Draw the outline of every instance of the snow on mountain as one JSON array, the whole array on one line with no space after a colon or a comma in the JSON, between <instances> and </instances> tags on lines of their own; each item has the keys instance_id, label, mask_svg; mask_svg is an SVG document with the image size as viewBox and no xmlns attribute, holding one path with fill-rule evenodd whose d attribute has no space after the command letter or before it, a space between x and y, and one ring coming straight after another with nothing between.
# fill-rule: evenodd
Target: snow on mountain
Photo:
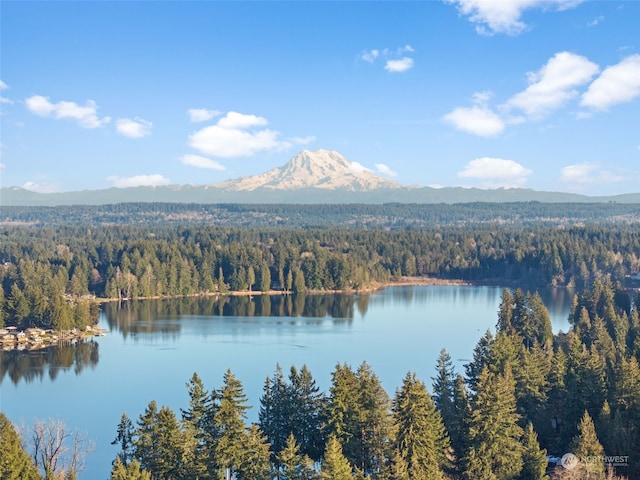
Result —
<instances>
[{"instance_id":1,"label":"snow on mountain","mask_svg":"<svg viewBox=\"0 0 640 480\"><path fill-rule=\"evenodd\" d=\"M337 152L333 151L320 149L315 151L304 150L284 165L261 174L233 179L212 185L214 187L235 191L251 191L262 188L272 190L294 190L312 188L331 190L362 191L402 188L400 184L376 174L356 163L351 162Z\"/></svg>"}]
</instances>

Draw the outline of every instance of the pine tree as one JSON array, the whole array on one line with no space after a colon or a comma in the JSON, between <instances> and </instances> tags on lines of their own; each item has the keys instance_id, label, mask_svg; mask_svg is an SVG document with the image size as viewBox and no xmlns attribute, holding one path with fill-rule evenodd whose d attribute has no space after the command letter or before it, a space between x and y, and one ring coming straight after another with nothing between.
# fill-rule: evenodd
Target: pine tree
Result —
<instances>
[{"instance_id":1,"label":"pine tree","mask_svg":"<svg viewBox=\"0 0 640 480\"><path fill-rule=\"evenodd\" d=\"M236 469L236 480L271 480L273 477L271 470L269 446L265 437L260 430L258 426L253 424L244 435L243 450L241 454L239 463Z\"/></svg>"},{"instance_id":2,"label":"pine tree","mask_svg":"<svg viewBox=\"0 0 640 480\"><path fill-rule=\"evenodd\" d=\"M343 454L341 445L335 436L331 435L327 443L322 461L321 472L321 480L352 480L352 469L350 464L346 457Z\"/></svg>"},{"instance_id":3,"label":"pine tree","mask_svg":"<svg viewBox=\"0 0 640 480\"><path fill-rule=\"evenodd\" d=\"M291 429L286 433L293 432L300 446L301 452L316 461L321 457L325 440L323 429L325 422L326 398L320 390L307 366L303 365L299 371L294 367L290 368L289 384L287 388L291 422Z\"/></svg>"},{"instance_id":4,"label":"pine tree","mask_svg":"<svg viewBox=\"0 0 640 480\"><path fill-rule=\"evenodd\" d=\"M281 467L278 474L280 480L314 480L318 478L313 465L313 461L307 456L300 453L298 445L293 434L289 434L285 446L278 455L278 462Z\"/></svg>"},{"instance_id":5,"label":"pine tree","mask_svg":"<svg viewBox=\"0 0 640 480\"><path fill-rule=\"evenodd\" d=\"M302 460L302 456L299 452L299 447L292 433L288 435L285 446L278 454L278 464L282 467L278 475L281 480L297 480L299 478L299 472Z\"/></svg>"},{"instance_id":6,"label":"pine tree","mask_svg":"<svg viewBox=\"0 0 640 480\"><path fill-rule=\"evenodd\" d=\"M155 469L151 472L155 476L167 480L177 480L183 477L186 469L185 461L188 457L185 451L186 442L174 412L169 408L163 405L158 412L157 417L157 421L154 430L153 446L156 463Z\"/></svg>"},{"instance_id":7,"label":"pine tree","mask_svg":"<svg viewBox=\"0 0 640 480\"><path fill-rule=\"evenodd\" d=\"M478 378L487 362L488 357L494 338L491 332L488 329L475 346L473 354L473 360L469 363L464 365L465 372L469 389L475 392L477 387Z\"/></svg>"},{"instance_id":8,"label":"pine tree","mask_svg":"<svg viewBox=\"0 0 640 480\"><path fill-rule=\"evenodd\" d=\"M223 378L223 385L215 394L214 398L216 405L213 423L218 435L215 446L215 458L221 471L228 470L232 473L241 464L245 429L246 411L250 407L246 406L247 399L241 383L228 369Z\"/></svg>"},{"instance_id":9,"label":"pine tree","mask_svg":"<svg viewBox=\"0 0 640 480\"><path fill-rule=\"evenodd\" d=\"M454 392L455 376L452 361L450 356L445 349L442 349L438 357L436 367L437 376L433 379L433 400L443 419L445 425L449 431L453 422L454 411L453 400Z\"/></svg>"},{"instance_id":10,"label":"pine tree","mask_svg":"<svg viewBox=\"0 0 640 480\"><path fill-rule=\"evenodd\" d=\"M548 462L546 455L546 450L540 448L537 435L533 428L533 423L528 423L525 429L522 442L523 448L523 467L518 477L518 480L545 480L548 478L545 474Z\"/></svg>"},{"instance_id":11,"label":"pine tree","mask_svg":"<svg viewBox=\"0 0 640 480\"><path fill-rule=\"evenodd\" d=\"M146 408L144 413L140 415L134 432L133 449L135 457L140 463L142 468L154 474L158 469L158 463L157 452L155 446L155 433L158 411L156 402L151 400Z\"/></svg>"},{"instance_id":12,"label":"pine tree","mask_svg":"<svg viewBox=\"0 0 640 480\"><path fill-rule=\"evenodd\" d=\"M523 432L521 427L517 423L520 417L516 412L515 384L508 365L504 375L491 373L488 368L484 368L478 379L477 388L477 393L472 403L472 410L469 427L469 449L465 460L466 470L466 477L470 480L491 480L496 479L507 480L516 478L522 469L522 446L520 442Z\"/></svg>"},{"instance_id":13,"label":"pine tree","mask_svg":"<svg viewBox=\"0 0 640 480\"><path fill-rule=\"evenodd\" d=\"M134 460L130 463L126 465L117 456L111 471L110 480L151 480L151 473L141 469L140 463L136 460Z\"/></svg>"},{"instance_id":14,"label":"pine tree","mask_svg":"<svg viewBox=\"0 0 640 480\"><path fill-rule=\"evenodd\" d=\"M406 464L409 477L413 480L441 479L445 477L442 468L447 463L450 446L449 439L439 412L437 411L424 383L417 379L416 375L409 372L404 378L402 386L396 393L393 404L393 410L395 422L397 429L396 446L400 455Z\"/></svg>"},{"instance_id":15,"label":"pine tree","mask_svg":"<svg viewBox=\"0 0 640 480\"><path fill-rule=\"evenodd\" d=\"M40 480L40 475L31 458L23 446L21 439L12 424L3 412L0 412L0 478L4 480Z\"/></svg>"},{"instance_id":16,"label":"pine tree","mask_svg":"<svg viewBox=\"0 0 640 480\"><path fill-rule=\"evenodd\" d=\"M355 373L348 364L337 364L332 375L328 412L329 412L328 422L330 430L340 444L346 458L354 465L358 465L358 459L362 449L359 423L361 412L358 392L359 388L359 382Z\"/></svg>"},{"instance_id":17,"label":"pine tree","mask_svg":"<svg viewBox=\"0 0 640 480\"><path fill-rule=\"evenodd\" d=\"M462 459L467 450L468 444L468 434L470 415L471 413L468 394L463 376L458 374L455 380L453 398L453 411L452 422L448 430L452 446L456 459Z\"/></svg>"},{"instance_id":18,"label":"pine tree","mask_svg":"<svg viewBox=\"0 0 640 480\"><path fill-rule=\"evenodd\" d=\"M285 446L287 435L291 433L291 411L287 387L280 365L276 365L276 370L272 378L267 377L263 389L263 394L260 399L259 420L259 425L262 432L266 435L267 439L271 446L271 457L273 462L278 466L278 455Z\"/></svg>"},{"instance_id":19,"label":"pine tree","mask_svg":"<svg viewBox=\"0 0 640 480\"><path fill-rule=\"evenodd\" d=\"M604 464L601 459L604 455L604 450L598 439L593 421L591 417L586 410L585 410L578 426L578 435L571 441L571 452L581 460L579 466L583 471L583 478L586 480L599 480L604 479L605 475Z\"/></svg>"},{"instance_id":20,"label":"pine tree","mask_svg":"<svg viewBox=\"0 0 640 480\"><path fill-rule=\"evenodd\" d=\"M120 451L117 453L115 462L120 462L125 467L128 465L133 457L133 439L134 431L132 422L124 412L121 417L121 420L117 428L117 434L115 439L110 443L113 445L120 445Z\"/></svg>"},{"instance_id":21,"label":"pine tree","mask_svg":"<svg viewBox=\"0 0 640 480\"><path fill-rule=\"evenodd\" d=\"M363 362L356 373L359 384L359 432L361 451L357 459L357 466L363 473L375 478L382 478L386 475L387 461L390 455L390 448L393 438L393 419L391 415L391 400L386 392L377 376L366 362Z\"/></svg>"},{"instance_id":22,"label":"pine tree","mask_svg":"<svg viewBox=\"0 0 640 480\"><path fill-rule=\"evenodd\" d=\"M514 332L513 325L512 325L514 301L513 297L508 289L504 289L501 296L501 301L498 313L498 319L496 327L496 332L503 332L510 334Z\"/></svg>"},{"instance_id":23,"label":"pine tree","mask_svg":"<svg viewBox=\"0 0 640 480\"><path fill-rule=\"evenodd\" d=\"M215 431L213 423L214 407L211 396L205 388L201 379L196 372L186 385L188 390L189 400L189 408L185 410L181 410L181 416L187 430L194 443L194 448L192 454L193 458L189 465L189 475L193 478L204 478L208 470L213 470L210 466L210 460L213 454L214 448Z\"/></svg>"}]
</instances>

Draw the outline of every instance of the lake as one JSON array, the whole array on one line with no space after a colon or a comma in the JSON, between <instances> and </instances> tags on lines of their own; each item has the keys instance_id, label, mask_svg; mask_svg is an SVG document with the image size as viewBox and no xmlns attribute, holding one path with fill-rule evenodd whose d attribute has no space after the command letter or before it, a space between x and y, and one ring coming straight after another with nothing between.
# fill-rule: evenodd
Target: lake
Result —
<instances>
[{"instance_id":1,"label":"lake","mask_svg":"<svg viewBox=\"0 0 640 480\"><path fill-rule=\"evenodd\" d=\"M243 383L251 406L248 419L255 422L265 377L272 375L278 362L286 371L293 365L307 365L321 390L328 391L332 371L338 362L346 362L356 369L364 360L371 365L389 394L393 395L407 371L414 371L430 388L437 356L445 347L454 361L457 372L464 373L462 365L470 360L474 346L487 329L494 331L502 288L486 286L413 286L387 288L370 294L358 295L336 294L332 295L227 297L221 302L214 297L195 299L178 299L104 304L99 325L110 332L106 336L73 345L36 352L2 352L0 367L0 407L14 423L32 424L34 418L63 420L69 428L85 432L97 445L87 458L86 469L78 475L80 479L107 479L117 448L111 445L123 410L135 422L150 400L169 406L179 415L179 409L187 406L188 398L185 384L196 370L209 390L220 387L224 373L229 367ZM568 317L572 295L567 289L541 290L541 296L550 313L554 332L569 330Z\"/></svg>"}]
</instances>

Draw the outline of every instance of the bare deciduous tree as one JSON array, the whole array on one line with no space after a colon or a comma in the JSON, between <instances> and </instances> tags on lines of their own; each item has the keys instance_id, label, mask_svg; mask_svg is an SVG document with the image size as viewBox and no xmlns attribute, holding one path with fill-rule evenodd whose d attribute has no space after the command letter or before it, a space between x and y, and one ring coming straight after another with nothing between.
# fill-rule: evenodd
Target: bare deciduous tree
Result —
<instances>
[{"instance_id":1,"label":"bare deciduous tree","mask_svg":"<svg viewBox=\"0 0 640 480\"><path fill-rule=\"evenodd\" d=\"M33 426L27 431L33 460L37 468L43 473L45 480L55 480L67 478L74 478L76 473L83 470L86 455L95 448L94 442L88 439L85 433L69 430L62 420L48 419L50 420L36 420Z\"/></svg>"}]
</instances>

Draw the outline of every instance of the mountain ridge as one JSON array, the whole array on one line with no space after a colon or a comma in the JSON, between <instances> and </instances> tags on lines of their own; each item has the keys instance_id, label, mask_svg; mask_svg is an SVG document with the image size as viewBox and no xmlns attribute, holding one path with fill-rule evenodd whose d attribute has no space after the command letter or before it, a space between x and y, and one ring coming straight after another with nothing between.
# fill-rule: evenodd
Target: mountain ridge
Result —
<instances>
[{"instance_id":1,"label":"mountain ridge","mask_svg":"<svg viewBox=\"0 0 640 480\"><path fill-rule=\"evenodd\" d=\"M453 187L436 188L402 185L349 161L338 152L320 149L313 152L304 150L292 158L285 164L260 174L232 179L217 183L204 185L145 186L49 193L39 193L19 187L0 187L0 205L15 206L93 205L138 202L187 203L291 203L306 204L368 203L372 204L395 203L444 203L499 202L592 203L612 202L625 203L640 203L640 192L600 197L561 192L549 192L520 188L508 188L488 189Z\"/></svg>"}]
</instances>

